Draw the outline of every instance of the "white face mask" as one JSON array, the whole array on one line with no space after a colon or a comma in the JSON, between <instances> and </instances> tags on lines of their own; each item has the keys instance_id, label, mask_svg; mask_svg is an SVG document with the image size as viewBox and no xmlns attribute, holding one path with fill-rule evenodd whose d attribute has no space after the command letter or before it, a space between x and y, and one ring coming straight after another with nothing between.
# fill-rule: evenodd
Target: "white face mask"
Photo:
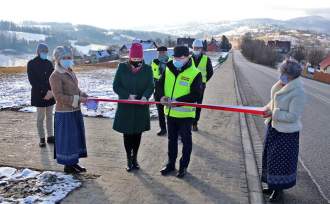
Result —
<instances>
[{"instance_id":1,"label":"white face mask","mask_svg":"<svg viewBox=\"0 0 330 204\"><path fill-rule=\"evenodd\" d=\"M199 50L195 50L193 51L194 55L199 56L201 53L201 51Z\"/></svg>"},{"instance_id":2,"label":"white face mask","mask_svg":"<svg viewBox=\"0 0 330 204\"><path fill-rule=\"evenodd\" d=\"M74 63L73 64L73 60L69 59L62 59L61 61L60 59L60 64L64 69L68 69L73 67Z\"/></svg>"}]
</instances>

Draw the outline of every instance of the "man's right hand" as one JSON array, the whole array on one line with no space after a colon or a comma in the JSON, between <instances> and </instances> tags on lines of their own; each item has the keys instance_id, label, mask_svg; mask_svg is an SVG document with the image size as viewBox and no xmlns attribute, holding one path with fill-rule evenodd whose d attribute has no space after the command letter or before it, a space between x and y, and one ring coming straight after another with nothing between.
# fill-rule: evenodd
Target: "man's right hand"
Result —
<instances>
[{"instance_id":1,"label":"man's right hand","mask_svg":"<svg viewBox=\"0 0 330 204\"><path fill-rule=\"evenodd\" d=\"M162 105L170 107L174 107L176 106L171 103L177 102L175 100L171 100L169 97L163 96L160 101Z\"/></svg>"}]
</instances>

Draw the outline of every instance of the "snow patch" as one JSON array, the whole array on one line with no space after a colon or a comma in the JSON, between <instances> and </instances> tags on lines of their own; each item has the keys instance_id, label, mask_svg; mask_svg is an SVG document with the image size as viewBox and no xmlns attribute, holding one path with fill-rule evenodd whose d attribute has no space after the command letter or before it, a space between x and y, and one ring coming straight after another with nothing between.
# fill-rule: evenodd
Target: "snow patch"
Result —
<instances>
[{"instance_id":1,"label":"snow patch","mask_svg":"<svg viewBox=\"0 0 330 204\"><path fill-rule=\"evenodd\" d=\"M45 41L46 37L48 37L48 35L40 34L31 33L23 32L11 31L7 31L9 34L16 35L17 39L22 40L20 39L24 39L28 41Z\"/></svg>"},{"instance_id":2,"label":"snow patch","mask_svg":"<svg viewBox=\"0 0 330 204\"><path fill-rule=\"evenodd\" d=\"M19 170L11 167L0 167L0 203L10 203L29 204L36 203L49 204L53 204L57 203L62 200L72 191L81 186L81 182L73 177L72 175L68 175L58 172L47 171L43 172L36 171L28 169ZM3 189L7 189L4 192Z\"/></svg>"}]
</instances>

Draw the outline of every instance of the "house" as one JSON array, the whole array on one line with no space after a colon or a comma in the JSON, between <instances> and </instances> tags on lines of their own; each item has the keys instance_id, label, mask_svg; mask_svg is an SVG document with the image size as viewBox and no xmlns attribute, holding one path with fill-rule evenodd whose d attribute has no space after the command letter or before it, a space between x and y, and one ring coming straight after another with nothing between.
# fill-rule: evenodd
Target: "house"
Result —
<instances>
[{"instance_id":1,"label":"house","mask_svg":"<svg viewBox=\"0 0 330 204\"><path fill-rule=\"evenodd\" d=\"M210 42L208 43L207 44L207 51L210 52L220 52L221 50L221 42L218 41L213 38L212 38Z\"/></svg>"},{"instance_id":2,"label":"house","mask_svg":"<svg viewBox=\"0 0 330 204\"><path fill-rule=\"evenodd\" d=\"M320 65L320 69L321 71L326 73L330 73L330 55L322 61L319 65Z\"/></svg>"},{"instance_id":3,"label":"house","mask_svg":"<svg viewBox=\"0 0 330 204\"><path fill-rule=\"evenodd\" d=\"M190 48L192 48L193 40L194 42L195 38L191 38L190 37L186 38L177 38L177 45L184 45Z\"/></svg>"},{"instance_id":4,"label":"house","mask_svg":"<svg viewBox=\"0 0 330 204\"><path fill-rule=\"evenodd\" d=\"M267 45L273 48L278 52L284 54L289 53L291 49L291 41L284 41L277 40L273 41L268 41Z\"/></svg>"},{"instance_id":5,"label":"house","mask_svg":"<svg viewBox=\"0 0 330 204\"><path fill-rule=\"evenodd\" d=\"M119 50L120 53L123 54L127 54L129 51L131 47L132 43L141 43L143 47L144 50L150 49L154 49L158 47L157 46L154 41L148 40L133 40L133 42L128 44L124 44Z\"/></svg>"}]
</instances>

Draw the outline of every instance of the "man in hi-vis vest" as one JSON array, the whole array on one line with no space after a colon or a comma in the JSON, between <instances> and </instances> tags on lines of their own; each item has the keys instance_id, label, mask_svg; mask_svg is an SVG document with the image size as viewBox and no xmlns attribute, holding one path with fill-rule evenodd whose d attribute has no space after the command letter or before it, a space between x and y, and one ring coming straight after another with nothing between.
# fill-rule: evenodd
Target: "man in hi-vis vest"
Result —
<instances>
[{"instance_id":1,"label":"man in hi-vis vest","mask_svg":"<svg viewBox=\"0 0 330 204\"><path fill-rule=\"evenodd\" d=\"M192 60L195 67L201 71L203 83L203 87L201 96L198 100L197 103L202 105L204 93L206 87L206 83L210 80L213 74L213 68L212 63L210 59L207 55L203 54L203 41L199 39L195 39L193 43L193 51ZM198 131L198 122L200 118L201 109L197 107L196 112L196 116L193 125L193 131Z\"/></svg>"},{"instance_id":2,"label":"man in hi-vis vest","mask_svg":"<svg viewBox=\"0 0 330 204\"><path fill-rule=\"evenodd\" d=\"M176 106L172 105L172 102L183 102L196 103L200 97L202 89L202 76L199 70L194 66L190 57L189 56L189 49L185 46L175 46L174 51L173 60L169 61L165 70L159 81L161 89L160 92L162 96L161 101L164 106L164 112L167 117L168 133L168 164L160 171L163 176L167 175L174 171L178 152L178 137L181 136L182 144L183 142L182 156L180 160L180 167L177 176L179 178L183 178L186 174L187 168L189 164L192 150L192 131L191 133L192 124L196 115L196 111L195 108L188 106Z\"/></svg>"},{"instance_id":3,"label":"man in hi-vis vest","mask_svg":"<svg viewBox=\"0 0 330 204\"><path fill-rule=\"evenodd\" d=\"M160 101L160 97L159 91L160 87L158 82L161 76L164 72L168 61L169 61L169 59L167 51L167 47L163 46L161 46L157 48L158 53L158 57L152 61L151 65L153 73L154 82L155 86L154 98L156 101ZM164 111L164 107L162 104L158 104L157 107L158 115L160 130L157 134L159 136L163 136L167 134L166 121Z\"/></svg>"}]
</instances>

